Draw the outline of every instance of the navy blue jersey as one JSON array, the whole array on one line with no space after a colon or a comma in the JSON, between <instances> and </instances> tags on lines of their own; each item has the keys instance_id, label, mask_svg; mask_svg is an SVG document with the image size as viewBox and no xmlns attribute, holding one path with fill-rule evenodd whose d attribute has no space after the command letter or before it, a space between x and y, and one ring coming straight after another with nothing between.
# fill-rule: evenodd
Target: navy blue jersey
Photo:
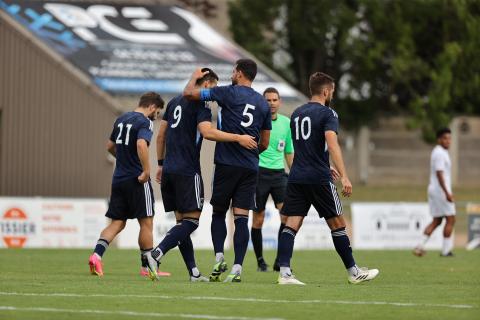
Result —
<instances>
[{"instance_id":1,"label":"navy blue jersey","mask_svg":"<svg viewBox=\"0 0 480 320\"><path fill-rule=\"evenodd\" d=\"M291 122L290 126L295 153L293 164L289 176L289 182L303 184L327 184L332 181L330 169L328 146L325 140L325 131L331 131L338 132L338 115L333 109L314 102L310 102L301 106L294 111L291 117Z\"/></svg>"},{"instance_id":2,"label":"navy blue jersey","mask_svg":"<svg viewBox=\"0 0 480 320\"><path fill-rule=\"evenodd\" d=\"M219 108L217 126L219 130L226 132L237 134L247 134L254 137L257 142L260 140L260 130L271 130L271 115L269 106L263 96L250 87L242 86L231 85L227 86L222 86L201 90L201 100L208 101L217 101ZM217 142L215 150L215 163L218 164L236 166L258 171L258 149L249 150L236 143L231 143Z\"/></svg>"},{"instance_id":3,"label":"navy blue jersey","mask_svg":"<svg viewBox=\"0 0 480 320\"><path fill-rule=\"evenodd\" d=\"M141 113L137 112L127 112L119 117L115 122L112 132L110 136L110 140L115 143L116 149L116 165L112 183L116 183L138 177L143 171L137 151L137 140L142 139L146 141L149 145L153 134L153 123Z\"/></svg>"},{"instance_id":4,"label":"navy blue jersey","mask_svg":"<svg viewBox=\"0 0 480 320\"><path fill-rule=\"evenodd\" d=\"M203 138L197 128L198 124L205 121L211 122L212 118L212 114L206 102L198 101L190 101L182 96L177 96L168 103L166 111L162 119L168 122L168 126L166 136L166 156L164 162L163 171L167 173L172 173L192 176L197 173L200 174L200 152Z\"/></svg>"}]
</instances>

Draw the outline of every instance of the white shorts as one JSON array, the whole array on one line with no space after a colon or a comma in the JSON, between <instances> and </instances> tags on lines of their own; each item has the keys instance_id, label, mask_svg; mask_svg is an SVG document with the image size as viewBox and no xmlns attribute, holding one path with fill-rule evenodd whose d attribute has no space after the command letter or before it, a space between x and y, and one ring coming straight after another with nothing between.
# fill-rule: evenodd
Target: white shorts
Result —
<instances>
[{"instance_id":1,"label":"white shorts","mask_svg":"<svg viewBox=\"0 0 480 320\"><path fill-rule=\"evenodd\" d=\"M429 191L428 196L429 209L431 214L434 218L448 216L452 216L456 214L455 204L447 200L444 191L439 191L435 192Z\"/></svg>"}]
</instances>

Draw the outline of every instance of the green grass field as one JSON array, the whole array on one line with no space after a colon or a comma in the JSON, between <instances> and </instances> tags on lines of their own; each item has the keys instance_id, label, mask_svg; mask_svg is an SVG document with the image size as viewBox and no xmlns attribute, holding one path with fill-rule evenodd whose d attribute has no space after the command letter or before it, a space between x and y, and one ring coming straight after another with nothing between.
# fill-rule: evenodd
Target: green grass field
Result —
<instances>
[{"instance_id":1,"label":"green grass field","mask_svg":"<svg viewBox=\"0 0 480 320\"><path fill-rule=\"evenodd\" d=\"M165 257L161 270L174 272L172 277L155 282L139 277L138 251L110 249L104 257L104 270L106 275L102 278L89 275L87 263L89 250L9 250L0 250L0 319L132 319L136 318L199 319L384 319L480 319L480 251L468 251L456 250L455 258L440 258L437 252L429 252L424 258L416 258L407 251L357 251L355 255L359 264L379 268L381 272L378 278L372 282L354 286L347 283L346 275L341 262L334 251L295 251L292 266L299 279L307 283L306 287L274 285L278 273L256 273L253 252L249 251L245 262L242 283L189 283L186 271L178 251L173 251ZM210 251L198 251L197 256L199 267L205 274L210 270L213 258ZM271 263L274 252L268 251L266 256ZM227 252L227 261L232 262L232 252Z\"/></svg>"}]
</instances>

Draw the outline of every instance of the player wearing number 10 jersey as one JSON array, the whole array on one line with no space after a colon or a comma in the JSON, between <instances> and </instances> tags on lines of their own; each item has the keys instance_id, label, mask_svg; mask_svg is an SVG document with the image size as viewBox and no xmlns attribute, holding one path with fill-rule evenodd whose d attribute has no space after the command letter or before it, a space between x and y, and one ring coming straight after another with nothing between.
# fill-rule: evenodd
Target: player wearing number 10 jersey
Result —
<instances>
[{"instance_id":1,"label":"player wearing number 10 jersey","mask_svg":"<svg viewBox=\"0 0 480 320\"><path fill-rule=\"evenodd\" d=\"M143 259L145 256L145 252L153 248L153 227L154 205L153 191L150 181L150 169L148 151L148 147L153 134L153 122L159 113L159 109L163 108L164 102L158 93L148 92L141 97L137 108L132 112L125 113L116 120L107 146L108 151L116 158L116 165L112 181L111 195L106 216L112 219L110 223L101 233L93 253L89 260L91 274L102 276L103 272L101 259L109 244L115 237L125 227L127 219L137 219L140 225L139 243Z\"/></svg>"},{"instance_id":2,"label":"player wearing number 10 jersey","mask_svg":"<svg viewBox=\"0 0 480 320\"><path fill-rule=\"evenodd\" d=\"M235 227L234 240L235 261L230 274L226 277L225 282L240 282L243 262L249 242L248 217L249 211L255 208L255 193L257 182L259 153L268 148L271 125L270 109L263 96L250 87L257 73L257 66L255 62L249 59L242 59L237 61L232 74L232 85L199 90L194 87L196 80L204 75L200 70L195 71L184 91L184 96L191 100L216 101L219 107L217 129L227 132L254 136L259 145L259 149L247 150L236 144L226 143L217 143L215 151L215 169L211 202L213 210L211 230L216 262L209 280L216 282L220 280L220 276L227 268L224 259L224 244L227 233L225 218L231 203L233 210Z\"/></svg>"},{"instance_id":3,"label":"player wearing number 10 jersey","mask_svg":"<svg viewBox=\"0 0 480 320\"><path fill-rule=\"evenodd\" d=\"M321 72L316 72L309 78L309 85L312 97L310 102L296 109L291 116L291 129L295 155L289 177L285 199L281 214L286 216L286 225L282 231L279 241L279 256L280 274L278 280L278 284L305 284L295 279L290 268L290 262L293 252L294 238L310 208L313 204L320 217L325 218L331 232L334 245L349 274L348 281L353 284L374 279L380 272L376 269L359 268L355 263L347 234L345 228L345 221L342 214L342 207L331 174L329 156L332 156L333 163L340 175L343 195L349 197L353 188L348 178L337 139L338 125L338 114L328 106L332 100L335 86L333 78Z\"/></svg>"}]
</instances>

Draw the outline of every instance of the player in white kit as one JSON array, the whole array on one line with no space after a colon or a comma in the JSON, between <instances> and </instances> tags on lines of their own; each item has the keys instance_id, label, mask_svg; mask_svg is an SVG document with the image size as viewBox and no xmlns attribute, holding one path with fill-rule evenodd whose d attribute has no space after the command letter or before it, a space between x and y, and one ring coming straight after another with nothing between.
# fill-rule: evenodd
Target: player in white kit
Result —
<instances>
[{"instance_id":1,"label":"player in white kit","mask_svg":"<svg viewBox=\"0 0 480 320\"><path fill-rule=\"evenodd\" d=\"M434 220L425 228L423 238L421 242L413 251L414 255L419 256L423 256L426 252L424 248L426 243L433 232L442 222L443 218L447 220L443 232L444 239L441 256L446 257L453 256L452 252L453 246L453 237L452 235L455 222L455 216L456 212L455 208L454 199L451 186L451 163L448 151L451 143L451 131L447 128L437 130L437 144L431 153L430 170L430 180L428 188L428 199L430 212Z\"/></svg>"}]
</instances>

